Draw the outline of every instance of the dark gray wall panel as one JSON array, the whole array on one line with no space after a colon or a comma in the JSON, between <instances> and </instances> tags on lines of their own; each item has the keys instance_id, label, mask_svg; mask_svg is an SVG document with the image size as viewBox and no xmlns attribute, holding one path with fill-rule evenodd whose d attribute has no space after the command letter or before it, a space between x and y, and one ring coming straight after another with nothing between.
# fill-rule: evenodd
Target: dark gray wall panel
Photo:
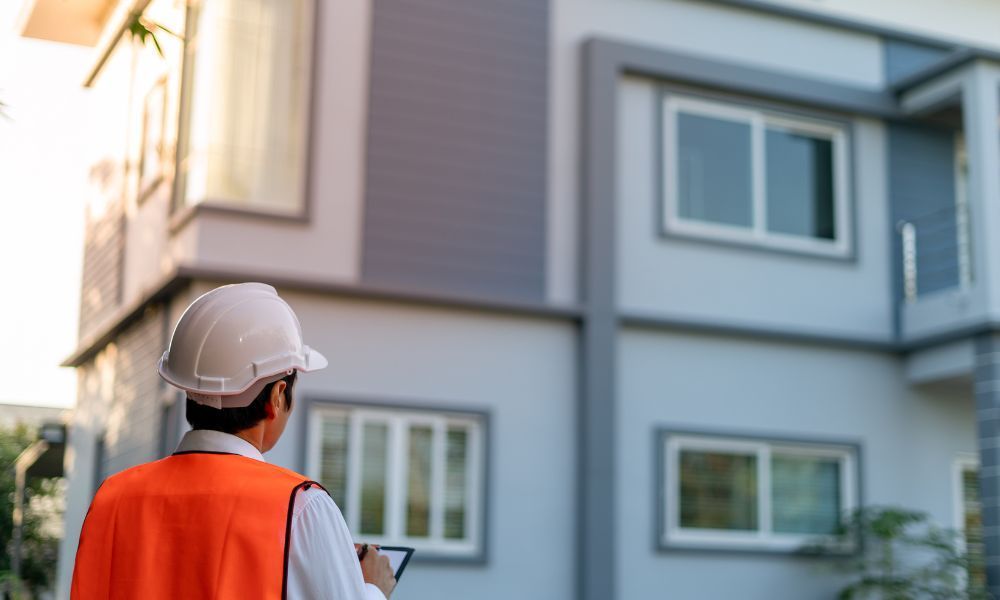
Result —
<instances>
[{"instance_id":1,"label":"dark gray wall panel","mask_svg":"<svg viewBox=\"0 0 1000 600\"><path fill-rule=\"evenodd\" d=\"M1000 529L1000 475L997 470L1000 465L1000 359L1000 337L995 333L986 333L975 338L976 358L974 376L974 390L980 464L979 478L984 549L984 560L989 590L994 597L1000 597L1000 537L997 533Z\"/></svg>"},{"instance_id":2,"label":"dark gray wall panel","mask_svg":"<svg viewBox=\"0 0 1000 600\"><path fill-rule=\"evenodd\" d=\"M918 293L922 294L956 286L958 282L958 245L955 206L955 164L954 131L911 124L894 123L889 126L889 181L893 226L903 221L913 222L916 229L918 272ZM894 259L897 265L902 261L899 231L894 231ZM901 274L897 278L897 295L902 288Z\"/></svg>"},{"instance_id":3,"label":"dark gray wall panel","mask_svg":"<svg viewBox=\"0 0 1000 600\"><path fill-rule=\"evenodd\" d=\"M547 79L549 9L546 0L382 0L374 3L371 82L362 263L362 279L371 284L527 300L543 300L545 292L546 211Z\"/></svg>"},{"instance_id":4,"label":"dark gray wall panel","mask_svg":"<svg viewBox=\"0 0 1000 600\"><path fill-rule=\"evenodd\" d=\"M946 48L924 45L905 41L888 39L884 41L886 81L891 84L922 70L948 56L950 51Z\"/></svg>"}]
</instances>

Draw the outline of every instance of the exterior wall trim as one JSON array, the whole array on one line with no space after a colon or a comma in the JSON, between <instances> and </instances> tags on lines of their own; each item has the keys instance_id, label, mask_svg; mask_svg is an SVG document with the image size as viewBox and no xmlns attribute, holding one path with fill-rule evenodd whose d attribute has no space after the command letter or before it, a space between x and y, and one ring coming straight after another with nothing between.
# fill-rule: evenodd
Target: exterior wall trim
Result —
<instances>
[{"instance_id":1,"label":"exterior wall trim","mask_svg":"<svg viewBox=\"0 0 1000 600\"><path fill-rule=\"evenodd\" d=\"M646 313L632 311L622 313L621 322L624 327L671 331L683 333L693 333L725 335L775 341L793 342L865 350L888 352L901 352L908 349L890 339L875 337L867 338L849 334L819 333L803 328L791 328L777 329L771 326L763 326L750 323L729 322L725 323L687 316L679 317L664 314Z\"/></svg>"},{"instance_id":2,"label":"exterior wall trim","mask_svg":"<svg viewBox=\"0 0 1000 600\"><path fill-rule=\"evenodd\" d=\"M288 213L246 208L209 201L203 201L196 204L176 208L174 213L169 217L168 231L172 237L186 227L190 222L204 214L214 214L226 217L230 217L254 219L267 222L288 223L306 225L310 224L310 209L308 205L312 203L307 199L305 203L305 210L295 213Z\"/></svg>"},{"instance_id":3,"label":"exterior wall trim","mask_svg":"<svg viewBox=\"0 0 1000 600\"><path fill-rule=\"evenodd\" d=\"M717 90L732 92L754 97L781 101L844 113L860 114L883 118L897 118L901 116L894 93L888 91L847 85L783 73L769 69L715 60L689 54L595 36L584 43L601 49L621 72Z\"/></svg>"},{"instance_id":4,"label":"exterior wall trim","mask_svg":"<svg viewBox=\"0 0 1000 600\"><path fill-rule=\"evenodd\" d=\"M623 64L616 52L619 46L590 40L583 45L582 131L581 202L583 217L580 279L584 310L580 339L578 436L577 443L577 556L575 597L585 600L605 600L616 597L615 567L617 558L616 514L614 477L616 458L615 405L618 322L617 318L615 152L618 82Z\"/></svg>"},{"instance_id":5,"label":"exterior wall trim","mask_svg":"<svg viewBox=\"0 0 1000 600\"><path fill-rule=\"evenodd\" d=\"M861 439L833 438L821 436L800 436L751 430L707 429L661 425L653 429L654 475L653 480L655 485L652 522L656 524L653 533L653 547L656 552L674 554L749 555L793 555L820 560L830 557L803 552L769 549L704 548L666 545L661 538L665 523L662 508L666 502L665 491L666 482L664 477L666 465L663 447L667 437L674 435L687 435L728 439L808 445L827 445L844 447L853 450L855 457L854 483L859 507L867 505L864 483L864 449ZM843 552L844 556L857 555L861 550L860 544L856 544L852 552Z\"/></svg>"},{"instance_id":6,"label":"exterior wall trim","mask_svg":"<svg viewBox=\"0 0 1000 600\"><path fill-rule=\"evenodd\" d=\"M466 557L459 557L436 555L428 553L414 553L413 561L424 564L487 565L489 561L489 526L492 516L490 496L492 491L493 443L491 412L488 408L472 406L447 406L430 402L405 403L398 400L368 399L353 395L329 395L306 393L303 397L303 403L298 420L303 432L299 437L298 468L303 474L308 463L308 444L307 418L313 408L333 405L359 407L441 412L463 413L481 418L483 424L484 450L482 460L482 509L479 518L479 524L481 535L481 550L477 554Z\"/></svg>"},{"instance_id":7,"label":"exterior wall trim","mask_svg":"<svg viewBox=\"0 0 1000 600\"><path fill-rule=\"evenodd\" d=\"M422 306L453 308L525 317L584 323L589 317L581 307L508 302L451 295L435 295L282 276L270 277L235 271L215 270L192 267L181 267L150 288L146 295L117 312L102 328L79 342L76 350L60 364L65 367L80 367L116 338L118 334L143 316L147 307L166 302L189 284L196 281L213 281L221 284L263 279L282 289L324 294L336 297L400 303ZM749 323L722 323L700 319L634 311L625 311L613 316L614 327L640 327L661 330L729 335L805 343L822 344L894 353L905 353L989 332L1000 332L1000 320L974 322L963 328L902 341L847 335L828 334L793 328L780 329Z\"/></svg>"},{"instance_id":8,"label":"exterior wall trim","mask_svg":"<svg viewBox=\"0 0 1000 600\"><path fill-rule=\"evenodd\" d=\"M209 281L223 284L250 281L265 281L278 288L345 298L403 303L414 305L463 309L525 317L577 322L582 319L582 310L576 306L558 306L541 303L520 302L447 294L431 294L391 288L349 284L297 276L264 274L257 272L188 266L180 266L163 278L144 295L109 318L106 325L92 335L80 341L75 352L64 360L61 366L78 367L95 355L130 324L141 317L146 307L169 300L182 288L195 281Z\"/></svg>"},{"instance_id":9,"label":"exterior wall trim","mask_svg":"<svg viewBox=\"0 0 1000 600\"><path fill-rule=\"evenodd\" d=\"M847 17L841 17L816 11L788 6L765 0L708 0L714 3L741 9L749 10L852 31L871 34L886 38L945 49L964 45L960 42L952 41L941 38L918 34Z\"/></svg>"}]
</instances>

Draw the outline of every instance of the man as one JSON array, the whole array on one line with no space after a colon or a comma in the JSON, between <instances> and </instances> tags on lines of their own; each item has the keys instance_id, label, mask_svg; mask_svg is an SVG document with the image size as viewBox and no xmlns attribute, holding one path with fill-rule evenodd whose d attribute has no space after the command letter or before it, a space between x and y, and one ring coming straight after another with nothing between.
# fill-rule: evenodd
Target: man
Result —
<instances>
[{"instance_id":1,"label":"man","mask_svg":"<svg viewBox=\"0 0 1000 600\"><path fill-rule=\"evenodd\" d=\"M187 418L192 427L172 456L126 470L107 479L96 494L82 530L72 583L73 599L120 598L169 599L236 598L318 598L342 600L385 600L396 584L387 558L372 547L360 562L342 514L326 491L308 478L265 462L262 455L274 446L282 434L294 404L292 395L298 373L323 369L327 364L325 357L303 344L299 320L272 287L255 282L220 287L196 299L181 316L157 370L163 379L187 393Z\"/></svg>"}]
</instances>

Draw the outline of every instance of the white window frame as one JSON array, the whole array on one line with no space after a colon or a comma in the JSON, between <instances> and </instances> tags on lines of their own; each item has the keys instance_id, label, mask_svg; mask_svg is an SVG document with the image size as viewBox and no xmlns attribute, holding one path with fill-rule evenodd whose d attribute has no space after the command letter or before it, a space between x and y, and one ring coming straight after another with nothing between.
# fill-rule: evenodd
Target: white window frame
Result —
<instances>
[{"instance_id":1,"label":"white window frame","mask_svg":"<svg viewBox=\"0 0 1000 600\"><path fill-rule=\"evenodd\" d=\"M348 498L345 519L356 542L412 546L426 556L470 558L483 555L483 534L485 463L485 416L477 414L446 411L378 408L325 402L314 404L310 411L307 450L307 475L319 482L323 419L329 417L346 418L350 429L348 446L346 494ZM360 530L361 468L361 432L365 423L381 423L387 425L388 445L386 453L386 472L384 535L363 534ZM426 537L410 537L406 535L406 493L408 488L407 453L409 442L409 428L414 425L426 425L432 427L432 475L430 501L430 535ZM465 539L457 540L444 538L444 501L447 428L453 425L465 427L468 432L466 470Z\"/></svg>"},{"instance_id":2,"label":"white window frame","mask_svg":"<svg viewBox=\"0 0 1000 600\"><path fill-rule=\"evenodd\" d=\"M858 507L857 472L857 450L853 446L818 443L788 442L696 435L667 435L663 449L664 455L662 480L665 487L663 491L664 505L659 508L665 516L663 529L660 533L661 543L668 547L686 547L743 550L796 551L806 544L821 540L823 536L808 534L782 534L772 532L771 459L773 454L791 454L797 456L835 458L840 460L840 504L842 513L846 514ZM754 531L731 531L680 527L680 479L679 458L681 450L689 450L747 455L757 457L757 485L758 529Z\"/></svg>"},{"instance_id":3,"label":"white window frame","mask_svg":"<svg viewBox=\"0 0 1000 600\"><path fill-rule=\"evenodd\" d=\"M664 100L663 137L665 151L663 155L663 227L670 233L834 257L848 257L851 251L850 175L847 127L836 123L683 96L668 95ZM722 224L681 217L679 213L677 117L679 113L695 115L747 124L751 130L752 225L748 227ZM833 148L834 205L835 239L829 240L768 231L766 199L766 157L765 134L767 128L775 128L831 140Z\"/></svg>"}]
</instances>

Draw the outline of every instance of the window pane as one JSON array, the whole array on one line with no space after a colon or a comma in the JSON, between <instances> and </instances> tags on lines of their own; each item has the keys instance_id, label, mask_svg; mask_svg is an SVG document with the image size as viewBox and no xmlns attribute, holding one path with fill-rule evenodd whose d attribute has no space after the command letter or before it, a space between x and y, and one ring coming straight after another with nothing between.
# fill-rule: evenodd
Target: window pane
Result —
<instances>
[{"instance_id":1,"label":"window pane","mask_svg":"<svg viewBox=\"0 0 1000 600\"><path fill-rule=\"evenodd\" d=\"M361 523L360 525L361 533L384 535L385 494L388 432L386 424L376 423L366 423L363 428L362 443L362 457Z\"/></svg>"},{"instance_id":2,"label":"window pane","mask_svg":"<svg viewBox=\"0 0 1000 600\"><path fill-rule=\"evenodd\" d=\"M680 527L727 530L756 530L758 526L757 473L756 457L722 452L680 451Z\"/></svg>"},{"instance_id":3,"label":"window pane","mask_svg":"<svg viewBox=\"0 0 1000 600\"><path fill-rule=\"evenodd\" d=\"M697 115L677 113L678 203L679 217L734 226L752 227L752 208L751 129L749 124Z\"/></svg>"},{"instance_id":4,"label":"window pane","mask_svg":"<svg viewBox=\"0 0 1000 600\"><path fill-rule=\"evenodd\" d=\"M447 432L446 449L446 475L444 504L445 508L444 521L444 537L450 539L461 539L465 537L465 514L467 477L466 473L468 432L463 428L450 427Z\"/></svg>"},{"instance_id":5,"label":"window pane","mask_svg":"<svg viewBox=\"0 0 1000 600\"><path fill-rule=\"evenodd\" d=\"M343 416L336 417L325 417L322 422L320 468L320 482L328 491L343 513L346 512L346 498L349 428L347 419Z\"/></svg>"},{"instance_id":6,"label":"window pane","mask_svg":"<svg viewBox=\"0 0 1000 600\"><path fill-rule=\"evenodd\" d=\"M831 240L836 238L834 212L833 149L832 140L768 127L766 134L766 149L767 229L774 232Z\"/></svg>"},{"instance_id":7,"label":"window pane","mask_svg":"<svg viewBox=\"0 0 1000 600\"><path fill-rule=\"evenodd\" d=\"M407 505L407 524L406 531L408 536L425 537L429 535L430 495L431 479L432 428L425 426L411 427L409 438L408 498Z\"/></svg>"},{"instance_id":8,"label":"window pane","mask_svg":"<svg viewBox=\"0 0 1000 600\"><path fill-rule=\"evenodd\" d=\"M212 0L199 3L196 34L189 48L193 58L187 145L182 150L182 165L187 171L183 202L192 204L207 201L285 212L298 212L304 204L313 0Z\"/></svg>"},{"instance_id":9,"label":"window pane","mask_svg":"<svg viewBox=\"0 0 1000 600\"><path fill-rule=\"evenodd\" d=\"M778 533L822 534L833 533L837 528L841 514L841 467L838 459L781 455L772 456L772 518L774 531Z\"/></svg>"},{"instance_id":10,"label":"window pane","mask_svg":"<svg viewBox=\"0 0 1000 600\"><path fill-rule=\"evenodd\" d=\"M964 532L967 552L978 559L970 562L968 569L969 582L976 587L984 588L986 583L985 567L981 561L985 550L983 537L978 470L974 469L964 469L962 473L962 498L964 511Z\"/></svg>"}]
</instances>

